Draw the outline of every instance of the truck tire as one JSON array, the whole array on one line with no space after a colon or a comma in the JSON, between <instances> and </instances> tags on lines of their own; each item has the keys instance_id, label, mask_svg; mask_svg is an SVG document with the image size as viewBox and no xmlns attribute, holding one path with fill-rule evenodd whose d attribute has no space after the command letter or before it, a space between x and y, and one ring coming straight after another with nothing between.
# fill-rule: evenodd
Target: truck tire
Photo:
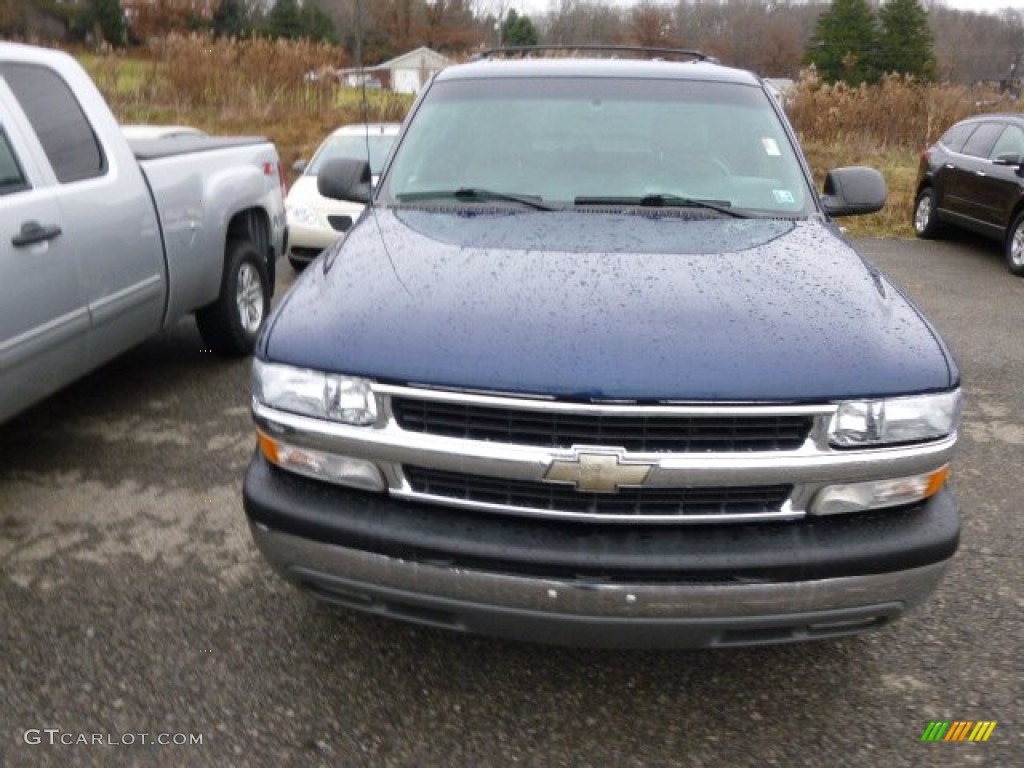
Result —
<instances>
[{"instance_id":1,"label":"truck tire","mask_svg":"<svg viewBox=\"0 0 1024 768\"><path fill-rule=\"evenodd\" d=\"M233 239L228 242L225 253L225 262L220 294L216 301L196 312L197 326L204 341L213 351L226 356L245 356L252 353L256 340L270 309L269 280L266 261L248 239Z\"/></svg>"}]
</instances>

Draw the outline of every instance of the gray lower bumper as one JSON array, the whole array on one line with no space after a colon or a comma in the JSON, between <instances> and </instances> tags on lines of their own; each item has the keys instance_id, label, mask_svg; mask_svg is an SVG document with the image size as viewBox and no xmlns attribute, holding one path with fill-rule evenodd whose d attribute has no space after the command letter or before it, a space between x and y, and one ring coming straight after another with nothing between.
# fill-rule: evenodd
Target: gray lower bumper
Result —
<instances>
[{"instance_id":1,"label":"gray lower bumper","mask_svg":"<svg viewBox=\"0 0 1024 768\"><path fill-rule=\"evenodd\" d=\"M798 582L735 584L608 584L516 576L412 562L281 533L256 522L250 526L257 545L278 572L320 598L366 612L444 628L540 642L611 647L688 647L760 645L849 635L882 626L922 600L935 588L949 565L948 561L897 572Z\"/></svg>"}]
</instances>

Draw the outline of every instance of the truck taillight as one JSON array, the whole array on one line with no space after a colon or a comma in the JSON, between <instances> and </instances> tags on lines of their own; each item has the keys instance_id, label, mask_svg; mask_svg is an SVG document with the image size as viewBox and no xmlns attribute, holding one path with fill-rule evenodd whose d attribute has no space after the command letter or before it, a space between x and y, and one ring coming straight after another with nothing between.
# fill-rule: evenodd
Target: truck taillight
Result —
<instances>
[{"instance_id":1,"label":"truck taillight","mask_svg":"<svg viewBox=\"0 0 1024 768\"><path fill-rule=\"evenodd\" d=\"M265 176L272 176L276 174L278 177L283 197L287 195L287 182L284 170L280 161L275 162L263 162L263 172Z\"/></svg>"},{"instance_id":2,"label":"truck taillight","mask_svg":"<svg viewBox=\"0 0 1024 768\"><path fill-rule=\"evenodd\" d=\"M288 190L287 179L284 168L279 160L277 163L277 169L281 187L282 197L286 197Z\"/></svg>"}]
</instances>

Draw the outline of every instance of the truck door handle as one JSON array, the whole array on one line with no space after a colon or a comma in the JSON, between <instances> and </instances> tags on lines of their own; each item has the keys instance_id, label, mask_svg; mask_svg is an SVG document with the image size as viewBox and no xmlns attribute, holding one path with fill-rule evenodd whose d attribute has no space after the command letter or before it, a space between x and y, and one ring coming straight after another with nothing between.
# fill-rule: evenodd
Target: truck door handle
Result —
<instances>
[{"instance_id":1,"label":"truck door handle","mask_svg":"<svg viewBox=\"0 0 1024 768\"><path fill-rule=\"evenodd\" d=\"M36 221L32 220L23 223L19 234L12 237L11 242L16 247L22 247L36 243L50 240L55 238L60 235L62 231L60 227L56 225L42 225Z\"/></svg>"}]
</instances>

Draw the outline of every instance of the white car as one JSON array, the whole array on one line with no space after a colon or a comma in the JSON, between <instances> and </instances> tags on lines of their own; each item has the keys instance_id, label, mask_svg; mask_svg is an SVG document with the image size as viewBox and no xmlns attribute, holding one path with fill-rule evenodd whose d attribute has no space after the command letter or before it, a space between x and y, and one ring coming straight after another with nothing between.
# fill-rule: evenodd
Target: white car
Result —
<instances>
[{"instance_id":1,"label":"white car","mask_svg":"<svg viewBox=\"0 0 1024 768\"><path fill-rule=\"evenodd\" d=\"M302 174L293 184L286 198L286 207L289 236L288 258L294 269L301 270L323 250L345 234L364 209L364 205L323 198L317 190L317 174L324 161L337 157L366 158L368 153L371 170L374 180L378 176L400 127L397 123L348 124L335 130L320 146L309 163L300 160L293 167Z\"/></svg>"}]
</instances>

